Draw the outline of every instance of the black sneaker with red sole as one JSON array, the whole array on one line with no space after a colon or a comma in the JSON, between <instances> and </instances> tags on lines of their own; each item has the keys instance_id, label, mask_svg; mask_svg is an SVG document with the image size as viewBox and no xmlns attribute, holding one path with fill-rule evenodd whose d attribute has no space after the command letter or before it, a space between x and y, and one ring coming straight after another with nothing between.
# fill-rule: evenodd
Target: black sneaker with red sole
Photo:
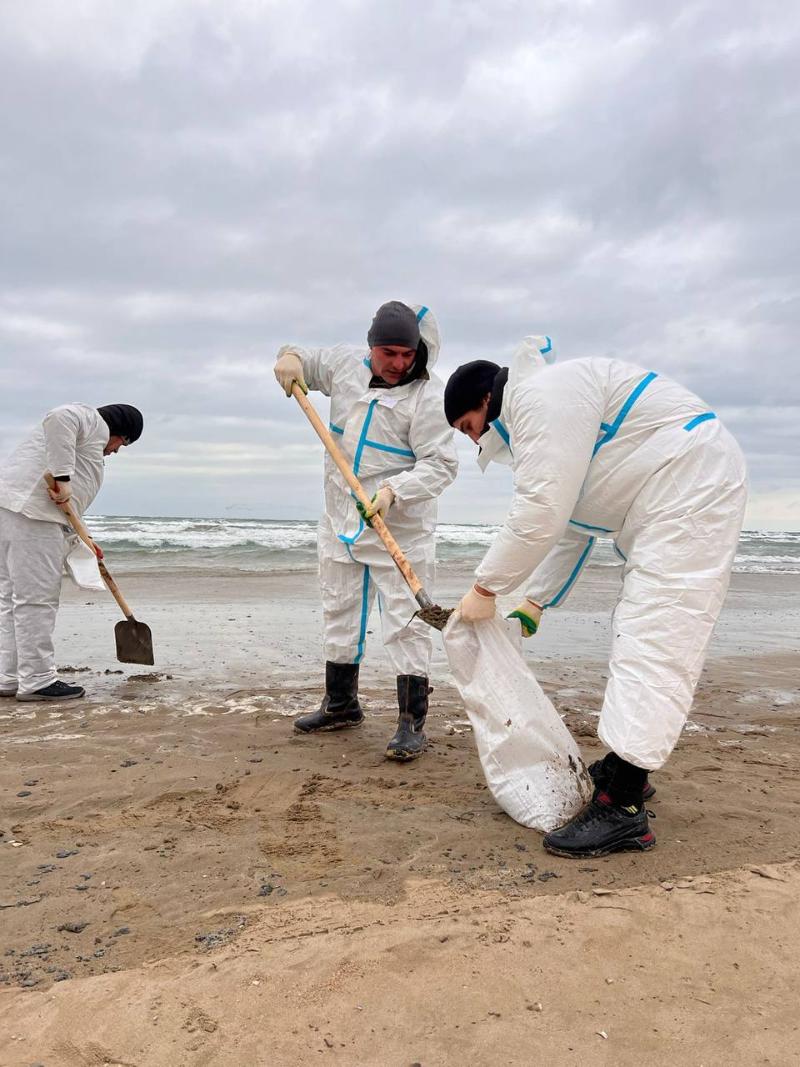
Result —
<instances>
[{"instance_id":1,"label":"black sneaker with red sole","mask_svg":"<svg viewBox=\"0 0 800 1067\"><path fill-rule=\"evenodd\" d=\"M544 849L553 854L571 858L585 858L598 857L621 851L647 851L655 846L656 838L649 825L646 808L624 807L614 804L608 794L598 790L588 805L563 827L546 835L543 840Z\"/></svg>"}]
</instances>

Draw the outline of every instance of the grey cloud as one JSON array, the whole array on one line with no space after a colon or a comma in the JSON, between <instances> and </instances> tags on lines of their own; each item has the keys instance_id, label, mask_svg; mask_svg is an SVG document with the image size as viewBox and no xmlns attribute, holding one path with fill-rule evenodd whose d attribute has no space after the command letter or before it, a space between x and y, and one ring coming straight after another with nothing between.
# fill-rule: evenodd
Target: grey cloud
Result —
<instances>
[{"instance_id":1,"label":"grey cloud","mask_svg":"<svg viewBox=\"0 0 800 1067\"><path fill-rule=\"evenodd\" d=\"M800 13L787 4L702 2L667 5L541 3L273 4L190 2L81 5L81 13L35 0L11 14L0 52L0 91L12 103L0 120L3 256L0 262L0 449L44 409L67 398L138 402L149 424L138 451L116 461L101 502L109 510L211 511L251 496L264 514L315 513L320 478L292 451L253 488L252 475L180 477L188 453L228 442L242 459L264 440L302 447L310 432L270 378L273 353L284 342L326 343L362 340L374 307L388 297L424 299L438 314L445 342L440 368L444 376L462 360L489 355L503 363L526 332L550 332L562 358L610 353L682 379L722 413L746 448L757 495L797 489L800 391L794 371L800 225L796 202ZM442 500L445 516L481 520L474 503L501 518L508 487L502 480L478 481L466 450L460 482Z\"/></svg>"}]
</instances>

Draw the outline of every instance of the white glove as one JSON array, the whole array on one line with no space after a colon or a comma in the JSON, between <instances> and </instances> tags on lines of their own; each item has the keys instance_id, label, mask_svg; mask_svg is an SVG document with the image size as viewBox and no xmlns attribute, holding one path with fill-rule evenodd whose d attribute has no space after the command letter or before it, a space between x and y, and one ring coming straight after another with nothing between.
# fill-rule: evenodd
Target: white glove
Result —
<instances>
[{"instance_id":1,"label":"white glove","mask_svg":"<svg viewBox=\"0 0 800 1067\"><path fill-rule=\"evenodd\" d=\"M48 487L48 492L50 497L53 502L59 505L65 504L70 500L72 493L71 484L68 482L56 481L52 489Z\"/></svg>"},{"instance_id":2,"label":"white glove","mask_svg":"<svg viewBox=\"0 0 800 1067\"><path fill-rule=\"evenodd\" d=\"M275 377L288 398L292 393L292 387L296 382L305 395L309 392L303 376L303 366L300 358L291 348L283 348L279 353L274 369Z\"/></svg>"},{"instance_id":3,"label":"white glove","mask_svg":"<svg viewBox=\"0 0 800 1067\"><path fill-rule=\"evenodd\" d=\"M495 617L496 611L496 596L488 592L479 591L478 586L473 586L470 590L462 599L459 605L460 616L465 622L475 623L487 621Z\"/></svg>"}]
</instances>

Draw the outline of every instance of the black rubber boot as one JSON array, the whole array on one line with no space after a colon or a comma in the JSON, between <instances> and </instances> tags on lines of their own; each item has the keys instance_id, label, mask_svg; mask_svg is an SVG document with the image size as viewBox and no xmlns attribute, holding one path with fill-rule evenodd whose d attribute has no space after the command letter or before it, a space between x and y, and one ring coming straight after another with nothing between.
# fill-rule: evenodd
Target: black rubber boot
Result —
<instances>
[{"instance_id":1,"label":"black rubber boot","mask_svg":"<svg viewBox=\"0 0 800 1067\"><path fill-rule=\"evenodd\" d=\"M614 752L610 752L602 759L591 763L588 768L588 772L591 777L596 789L608 791L614 769L619 760ZM650 799L656 792L655 788L646 777L642 795L644 800Z\"/></svg>"},{"instance_id":2,"label":"black rubber boot","mask_svg":"<svg viewBox=\"0 0 800 1067\"><path fill-rule=\"evenodd\" d=\"M397 730L387 746L386 757L397 761L409 761L421 755L427 744L426 736L423 731L428 709L428 697L431 690L427 677L410 675L397 676L397 690L399 713Z\"/></svg>"},{"instance_id":3,"label":"black rubber boot","mask_svg":"<svg viewBox=\"0 0 800 1067\"><path fill-rule=\"evenodd\" d=\"M318 710L298 717L294 722L294 730L301 733L309 733L358 726L363 722L364 716L358 700L358 686L359 664L338 664L326 661L326 692Z\"/></svg>"}]
</instances>

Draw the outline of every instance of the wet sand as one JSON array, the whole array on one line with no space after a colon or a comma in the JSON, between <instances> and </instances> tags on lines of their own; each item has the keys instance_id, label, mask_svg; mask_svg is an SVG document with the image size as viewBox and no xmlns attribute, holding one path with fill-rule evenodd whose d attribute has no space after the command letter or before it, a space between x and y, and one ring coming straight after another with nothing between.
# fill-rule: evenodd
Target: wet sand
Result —
<instances>
[{"instance_id":1,"label":"wet sand","mask_svg":"<svg viewBox=\"0 0 800 1067\"><path fill-rule=\"evenodd\" d=\"M414 765L391 765L382 756L395 716L392 684L376 632L363 671L367 721L361 729L317 737L293 736L290 716L315 704L322 673L315 576L120 576L137 615L153 627L158 662L153 669L122 666L113 659L113 604L66 589L58 628L59 662L90 690L89 700L59 707L0 701L0 1065L178 1064L271 1065L316 1063L399 1065L575 1063L800 1063L794 1005L800 968L800 752L797 660L800 602L798 577L736 576L687 729L668 767L654 777L656 850L581 863L547 856L537 835L499 813L485 787L471 736L436 636L429 752ZM590 761L603 751L595 735L617 573L592 571L563 611L550 613L527 655ZM469 583L467 573L441 574L436 598L449 605Z\"/></svg>"}]
</instances>

